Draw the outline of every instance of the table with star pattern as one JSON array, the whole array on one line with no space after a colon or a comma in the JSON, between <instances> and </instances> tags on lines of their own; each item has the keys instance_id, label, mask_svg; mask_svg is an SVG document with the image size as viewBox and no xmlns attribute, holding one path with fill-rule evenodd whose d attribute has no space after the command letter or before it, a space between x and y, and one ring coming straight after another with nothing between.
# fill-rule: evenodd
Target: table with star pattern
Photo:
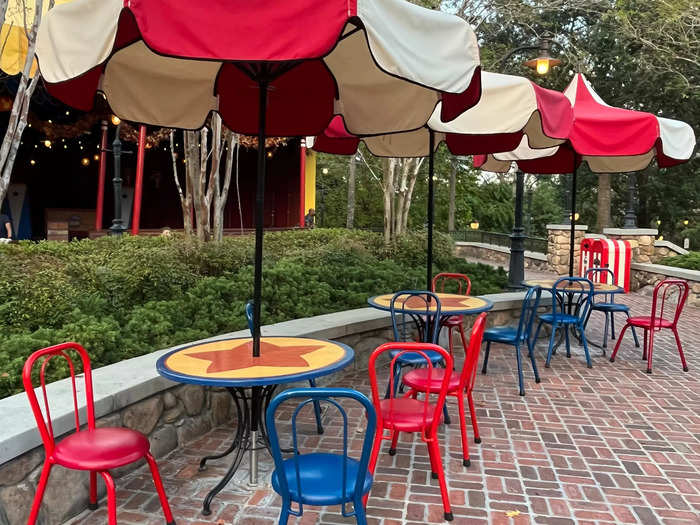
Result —
<instances>
[{"instance_id":1,"label":"table with star pattern","mask_svg":"<svg viewBox=\"0 0 700 525\"><path fill-rule=\"evenodd\" d=\"M446 293L436 293L441 305L441 316L468 315L478 314L482 312L490 310L493 306L492 302L484 298L480 297ZM404 301L400 295L395 303L396 311L403 313L421 315L426 314L426 304L425 300L418 297L412 297ZM395 293L373 296L367 300L369 305L380 310L390 311L392 298L394 297ZM435 306L431 306L431 311L435 311Z\"/></svg>"},{"instance_id":2,"label":"table with star pattern","mask_svg":"<svg viewBox=\"0 0 700 525\"><path fill-rule=\"evenodd\" d=\"M226 475L205 497L202 514L211 515L210 505L212 500L229 482L241 464L246 451L250 453L250 482L252 486L257 485L257 450L269 449L264 415L278 385L292 382L313 380L340 370L354 361L354 351L346 345L328 340L294 337L260 337L260 357L252 357L252 337L213 340L182 347L167 353L160 357L156 365L158 373L165 378L178 382L214 387L225 387L232 396L237 414L237 422L235 435L229 448L222 453L205 457L200 461L200 470L205 470L207 461L224 457L234 453L233 461Z\"/></svg>"}]
</instances>

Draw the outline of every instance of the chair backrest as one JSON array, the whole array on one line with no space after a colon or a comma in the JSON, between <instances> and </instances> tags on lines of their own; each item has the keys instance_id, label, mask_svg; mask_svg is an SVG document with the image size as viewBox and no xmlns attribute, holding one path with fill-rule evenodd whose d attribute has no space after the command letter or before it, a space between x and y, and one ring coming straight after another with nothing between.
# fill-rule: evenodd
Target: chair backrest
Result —
<instances>
[{"instance_id":1,"label":"chair backrest","mask_svg":"<svg viewBox=\"0 0 700 525\"><path fill-rule=\"evenodd\" d=\"M254 302L250 299L245 306L245 313L249 330L252 337L254 332Z\"/></svg>"},{"instance_id":2,"label":"chair backrest","mask_svg":"<svg viewBox=\"0 0 700 525\"><path fill-rule=\"evenodd\" d=\"M284 391L275 397L266 410L266 420L270 447L275 464L275 468L279 474L278 479L282 495L290 495L287 479L284 474L284 466L275 416L278 409L282 403L292 400L300 401L294 410L291 419L291 433L293 449L292 456L295 465L296 473L297 494L302 495L298 458L300 454L298 445L297 430L297 417L302 408L312 402L324 402L337 409L342 418L342 454L344 459L342 471L336 474L342 477L342 491L343 501L359 501L363 494L363 489L376 428L377 416L373 405L365 395L353 389L341 388L297 388ZM346 411L336 399L348 399L356 401L364 408L367 422L363 425L365 434L359 460L359 466L354 493L348 494L346 485L347 481L348 455L348 419ZM342 510L344 516L351 516L355 513L346 513L344 503ZM332 440L336 441L339 436L334 435Z\"/></svg>"},{"instance_id":3,"label":"chair backrest","mask_svg":"<svg viewBox=\"0 0 700 525\"><path fill-rule=\"evenodd\" d=\"M521 313L518 325L518 331L517 333L518 341L524 341L529 339L534 321L535 317L536 317L542 290L538 287L528 288L522 304Z\"/></svg>"},{"instance_id":4,"label":"chair backrest","mask_svg":"<svg viewBox=\"0 0 700 525\"><path fill-rule=\"evenodd\" d=\"M419 333L419 339L423 342L437 343L440 330L441 306L439 299L434 293L426 291L407 290L397 292L392 298L390 305L394 341L401 342L410 341L415 328ZM419 322L422 317L424 323ZM410 308L410 313L405 311Z\"/></svg>"},{"instance_id":5,"label":"chair backrest","mask_svg":"<svg viewBox=\"0 0 700 525\"><path fill-rule=\"evenodd\" d=\"M77 432L81 428L78 397L76 383L76 368L73 360L67 352L73 350L78 353L83 370L87 419L86 423L89 430L95 430L94 402L90 360L86 350L76 342L67 342L38 350L32 353L26 361L23 368L23 384L43 442L47 455L52 453L55 445L55 438L51 418L49 402L46 390L45 372L52 358L58 357L66 360L70 374L72 386L74 417ZM37 375L40 387L44 407L43 412L38 400L33 381ZM34 374L34 365L41 359L38 374Z\"/></svg>"},{"instance_id":6,"label":"chair backrest","mask_svg":"<svg viewBox=\"0 0 700 525\"><path fill-rule=\"evenodd\" d=\"M455 293L461 295L469 295L471 290L471 282L468 276L464 274L454 273L443 273L436 274L432 281L432 292L441 293L446 293L445 287L448 286L447 293Z\"/></svg>"},{"instance_id":7,"label":"chair backrest","mask_svg":"<svg viewBox=\"0 0 700 525\"><path fill-rule=\"evenodd\" d=\"M613 271L610 268L597 267L593 268L589 268L585 273L585 277L594 283L601 283L614 284L617 282ZM602 301L608 303L613 303L615 294L609 293L602 294L596 294L602 296Z\"/></svg>"},{"instance_id":8,"label":"chair backrest","mask_svg":"<svg viewBox=\"0 0 700 525\"><path fill-rule=\"evenodd\" d=\"M476 319L472 328L467 349L465 353L465 359L463 368L460 377L460 390L465 390L469 392L473 389L477 366L486 323L487 312L482 312Z\"/></svg>"},{"instance_id":9,"label":"chair backrest","mask_svg":"<svg viewBox=\"0 0 700 525\"><path fill-rule=\"evenodd\" d=\"M370 357L368 365L372 398L377 414L377 425L381 428L385 428L381 408L382 399L389 402L388 418L391 419L391 415L394 411L394 403L399 389L389 388L389 398L385 400L384 396L380 396L376 365L377 359L384 354L390 355L390 351L397 351L389 364L389 384L393 385L395 381L395 373L397 361L405 353L420 354L425 361L425 365L428 370L428 380L433 373L434 368L430 359L426 352L429 351L439 353L442 357L445 369L451 371L453 367L453 360L451 354L439 345L428 343L412 343L390 342L377 347ZM449 385L450 375L445 372L436 403L431 408L430 395L424 396L422 414L425 437L429 437L437 432ZM428 415L432 413L432 425L427 425Z\"/></svg>"},{"instance_id":10,"label":"chair backrest","mask_svg":"<svg viewBox=\"0 0 700 525\"><path fill-rule=\"evenodd\" d=\"M651 317L652 327L656 326L655 319L659 319L663 318L671 322L673 327L675 328L683 309L689 293L689 286L686 281L678 279L665 279L657 284L654 289L652 304L652 310ZM674 310L672 320L669 315L669 310ZM663 316L666 311L667 317Z\"/></svg>"},{"instance_id":11,"label":"chair backrest","mask_svg":"<svg viewBox=\"0 0 700 525\"><path fill-rule=\"evenodd\" d=\"M555 283L551 290L553 313L555 319L564 315L570 311L578 316L579 320L585 320L591 307L593 292L593 283L588 279L581 277L560 277Z\"/></svg>"}]
</instances>

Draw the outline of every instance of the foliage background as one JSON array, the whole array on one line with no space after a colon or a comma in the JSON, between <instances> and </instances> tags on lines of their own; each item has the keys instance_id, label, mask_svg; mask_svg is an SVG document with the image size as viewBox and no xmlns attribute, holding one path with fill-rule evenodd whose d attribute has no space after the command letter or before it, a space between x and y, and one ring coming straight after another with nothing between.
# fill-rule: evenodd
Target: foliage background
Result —
<instances>
[{"instance_id":1,"label":"foliage background","mask_svg":"<svg viewBox=\"0 0 700 525\"><path fill-rule=\"evenodd\" d=\"M66 243L49 241L1 246L0 256L0 397L20 391L22 364L33 350L72 339L86 347L96 367L167 347L245 328L244 305L252 296L254 243L251 236L226 238L220 243L186 243L179 237L125 237L121 239L111 237ZM263 287L263 324L366 306L368 296L405 289L425 288L426 235L407 234L395 245L385 248L380 234L363 231L317 229L266 234ZM453 243L444 235L435 239L435 271L461 272L471 276L474 294L500 292L506 284L505 271L469 263L452 255ZM60 364L50 372L51 377L65 376Z\"/></svg>"}]
</instances>

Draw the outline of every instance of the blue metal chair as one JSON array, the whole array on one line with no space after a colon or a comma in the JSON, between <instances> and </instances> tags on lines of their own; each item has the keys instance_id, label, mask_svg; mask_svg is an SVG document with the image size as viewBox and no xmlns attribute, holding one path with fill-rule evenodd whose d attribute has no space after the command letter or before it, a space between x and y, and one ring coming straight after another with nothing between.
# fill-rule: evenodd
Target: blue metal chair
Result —
<instances>
[{"instance_id":1,"label":"blue metal chair","mask_svg":"<svg viewBox=\"0 0 700 525\"><path fill-rule=\"evenodd\" d=\"M250 333L253 334L253 314L254 304L252 300L246 303L245 308L245 313ZM323 434L324 430L322 424L322 418L320 405L318 402L314 402L314 409L318 434ZM309 379L308 381L311 388L316 388L316 383L314 379Z\"/></svg>"},{"instance_id":2,"label":"blue metal chair","mask_svg":"<svg viewBox=\"0 0 700 525\"><path fill-rule=\"evenodd\" d=\"M303 388L287 390L274 398L267 409L266 419L271 451L276 466L272 476L272 488L282 497L282 507L279 520L279 525L285 525L290 515L303 516L303 505L323 506L340 505L343 517L355 517L358 525L367 525L363 498L371 491L372 475L368 469L369 461L376 430L376 412L371 402L365 395L352 389L338 388ZM299 453L296 420L301 409L311 402L324 402L337 408L343 419L342 453ZM348 420L346 412L334 398L352 399L364 407L367 419L362 421L365 434L360 459L348 457ZM284 401L302 399L291 416L292 456L283 460L277 429L275 425L275 413ZM351 512L345 508L351 501L354 507ZM298 503L298 510L292 509L292 502Z\"/></svg>"},{"instance_id":3,"label":"blue metal chair","mask_svg":"<svg viewBox=\"0 0 700 525\"><path fill-rule=\"evenodd\" d=\"M629 307L625 305L614 302L615 294L611 293L597 293L594 296L588 316L585 325L587 325L592 311L601 311L605 316L605 322L602 348L607 349L608 331L609 325L611 330L612 339L615 340L615 335L614 314L619 312L625 313L628 319L630 318ZM589 268L586 273L585 277L594 282L611 283L616 283L614 272L608 268ZM636 347L640 346L634 327L632 327L632 332ZM602 300L598 302L594 299L601 296Z\"/></svg>"},{"instance_id":4,"label":"blue metal chair","mask_svg":"<svg viewBox=\"0 0 700 525\"><path fill-rule=\"evenodd\" d=\"M556 333L559 328L564 328L567 356L571 357L569 327L574 326L580 334L588 368L593 368L584 331L585 320L588 316L591 307L593 292L593 284L590 280L580 277L562 277L557 280L550 291L552 295L552 313L539 315L539 323L533 341L537 340L542 324L549 324L552 328L545 367L549 368L553 352Z\"/></svg>"},{"instance_id":5,"label":"blue metal chair","mask_svg":"<svg viewBox=\"0 0 700 525\"><path fill-rule=\"evenodd\" d=\"M438 296L431 292L410 290L397 292L392 298L390 306L394 342L416 342L413 335L417 330L419 342L437 344L440 330L441 305ZM391 360L397 355L401 354L397 360L394 372L394 393L400 383L401 370L405 367L416 367L425 366L425 357L415 352L403 352L395 350L390 353ZM441 354L429 350L426 354L433 365L440 364L443 360ZM431 307L434 303L436 309L432 312ZM412 313L405 313L406 308L410 309ZM387 398L389 393L389 386L387 392Z\"/></svg>"},{"instance_id":6,"label":"blue metal chair","mask_svg":"<svg viewBox=\"0 0 700 525\"><path fill-rule=\"evenodd\" d=\"M534 342L531 338L534 320L536 316L541 294L541 288L530 288L526 293L522 306L520 318L517 326L503 326L493 327L485 330L483 339L486 343L486 348L482 370L483 375L487 372L487 368L490 346L492 342L510 345L515 347L519 382L519 392L521 396L525 395L521 356L520 351L520 345L525 343L528 349L528 353L534 373L536 383L541 383L533 351Z\"/></svg>"}]
</instances>

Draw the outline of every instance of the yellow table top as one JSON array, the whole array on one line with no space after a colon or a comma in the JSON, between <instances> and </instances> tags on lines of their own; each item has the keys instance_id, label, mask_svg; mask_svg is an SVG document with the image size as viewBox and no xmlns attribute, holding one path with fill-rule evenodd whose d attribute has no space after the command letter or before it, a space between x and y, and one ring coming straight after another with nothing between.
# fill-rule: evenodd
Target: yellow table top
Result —
<instances>
[{"instance_id":1,"label":"yellow table top","mask_svg":"<svg viewBox=\"0 0 700 525\"><path fill-rule=\"evenodd\" d=\"M325 375L344 367L354 359L354 351L344 344L326 340L290 337L261 337L260 357L252 357L252 338L247 338L232 338L198 344L179 349L162 356L157 363L158 373L174 381L221 386L239 386L244 387L291 382Z\"/></svg>"},{"instance_id":2,"label":"yellow table top","mask_svg":"<svg viewBox=\"0 0 700 525\"><path fill-rule=\"evenodd\" d=\"M453 315L460 314L471 314L480 313L489 309L493 306L491 302L485 299L478 297L446 293L436 293L441 305L441 313ZM395 303L396 307L404 312L426 313L426 304L424 300L418 297L410 297L405 303L401 295ZM395 294L391 293L373 297L368 300L369 304L374 307L385 310L389 310L391 305L391 300ZM430 304L430 311L435 311L435 304Z\"/></svg>"},{"instance_id":3,"label":"yellow table top","mask_svg":"<svg viewBox=\"0 0 700 525\"><path fill-rule=\"evenodd\" d=\"M606 283L601 283L593 282L593 289L595 293L615 293L623 291L623 289L617 285ZM542 288L547 288L551 289L555 284L557 279L534 279L532 280L527 280L522 283L526 286L531 287L538 286ZM569 283L563 282L559 284L558 289L564 291L574 291L572 292L580 291L585 288L585 282L582 286L575 283Z\"/></svg>"}]
</instances>

